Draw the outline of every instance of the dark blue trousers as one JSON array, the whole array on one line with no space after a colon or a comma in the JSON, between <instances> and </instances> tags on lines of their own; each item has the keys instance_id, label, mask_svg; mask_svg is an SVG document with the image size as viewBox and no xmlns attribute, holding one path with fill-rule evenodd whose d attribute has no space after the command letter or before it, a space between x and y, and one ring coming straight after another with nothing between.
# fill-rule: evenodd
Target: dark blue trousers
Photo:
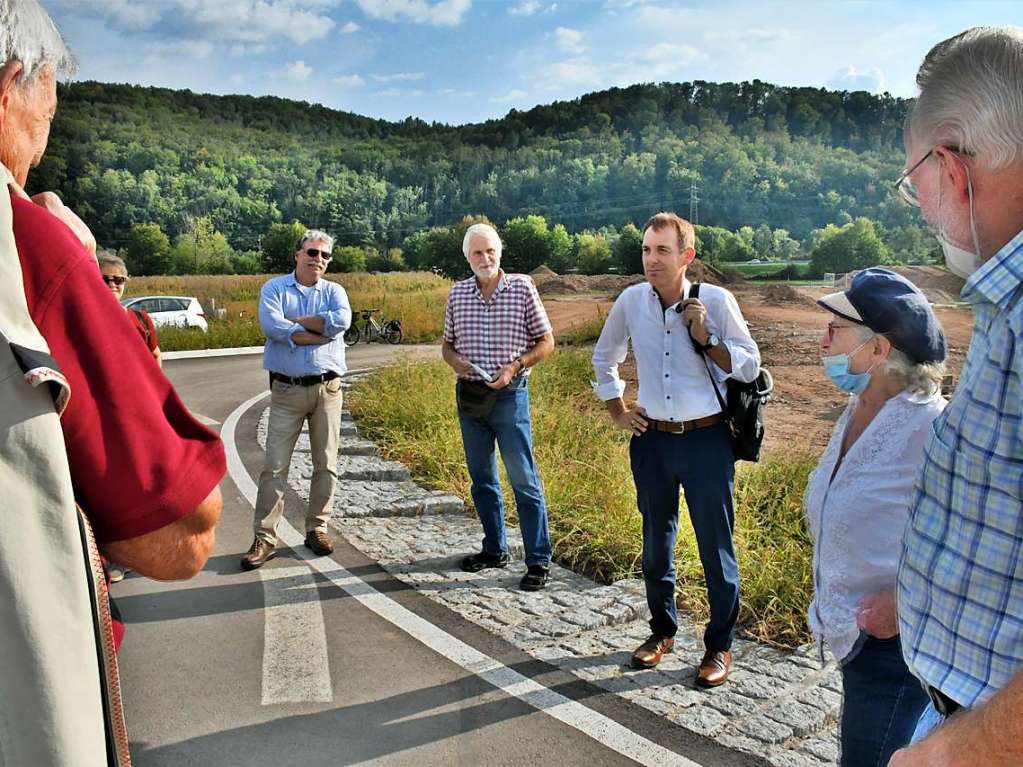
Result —
<instances>
[{"instance_id":1,"label":"dark blue trousers","mask_svg":"<svg viewBox=\"0 0 1023 767\"><path fill-rule=\"evenodd\" d=\"M909 744L921 715L929 706L929 700L918 680L909 672L903 657L899 636L883 640L868 636L857 654L842 667L843 699L841 718L841 767L885 767L896 750Z\"/></svg>"},{"instance_id":2,"label":"dark blue trousers","mask_svg":"<svg viewBox=\"0 0 1023 767\"><path fill-rule=\"evenodd\" d=\"M673 637L678 629L675 595L676 573L674 563L674 552L679 516L679 487L683 489L704 572L710 610L710 620L704 634L704 644L709 651L730 650L739 608L739 574L733 546L734 513L733 508L734 458L726 426L722 424L678 434L650 431L632 438L630 445L631 466L636 487L638 505L643 521L643 569L652 633Z\"/></svg>"}]
</instances>

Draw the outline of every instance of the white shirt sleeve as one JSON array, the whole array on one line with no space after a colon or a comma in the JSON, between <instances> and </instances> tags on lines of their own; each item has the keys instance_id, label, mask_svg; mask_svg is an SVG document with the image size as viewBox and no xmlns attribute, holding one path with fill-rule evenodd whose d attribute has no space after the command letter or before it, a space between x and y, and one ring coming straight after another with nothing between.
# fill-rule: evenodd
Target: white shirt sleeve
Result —
<instances>
[{"instance_id":1,"label":"white shirt sleeve","mask_svg":"<svg viewBox=\"0 0 1023 767\"><path fill-rule=\"evenodd\" d=\"M751 382L755 380L760 368L761 361L758 347L750 334L737 302L730 292L724 291L720 309L718 335L730 354L732 369L730 377L743 382Z\"/></svg>"},{"instance_id":2,"label":"white shirt sleeve","mask_svg":"<svg viewBox=\"0 0 1023 767\"><path fill-rule=\"evenodd\" d=\"M617 299L608 315L593 353L592 362L596 378L592 385L597 396L605 402L622 396L626 387L625 382L620 379L617 368L627 355L629 334L626 318L625 304L628 299L627 290Z\"/></svg>"}]
</instances>

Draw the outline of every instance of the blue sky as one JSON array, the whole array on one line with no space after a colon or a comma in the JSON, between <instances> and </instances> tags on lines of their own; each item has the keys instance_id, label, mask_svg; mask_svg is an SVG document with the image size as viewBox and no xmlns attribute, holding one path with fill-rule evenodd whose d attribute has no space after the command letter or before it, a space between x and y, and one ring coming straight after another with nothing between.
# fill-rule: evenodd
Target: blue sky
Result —
<instances>
[{"instance_id":1,"label":"blue sky","mask_svg":"<svg viewBox=\"0 0 1023 767\"><path fill-rule=\"evenodd\" d=\"M783 85L805 85L914 95L914 75L921 58L933 44L972 25L1023 23L1021 2L827 2L751 2L744 0L678 3L671 0L229 0L42 0L81 62L78 78L161 86L221 94L278 95L392 120L412 116L451 123L475 122L596 90L642 82L762 80Z\"/></svg>"}]
</instances>

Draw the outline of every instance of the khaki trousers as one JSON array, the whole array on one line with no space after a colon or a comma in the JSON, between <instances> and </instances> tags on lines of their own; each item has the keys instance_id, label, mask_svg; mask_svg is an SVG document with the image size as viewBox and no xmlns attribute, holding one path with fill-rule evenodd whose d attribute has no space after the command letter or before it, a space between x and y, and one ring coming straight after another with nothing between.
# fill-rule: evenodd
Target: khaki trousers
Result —
<instances>
[{"instance_id":1,"label":"khaki trousers","mask_svg":"<svg viewBox=\"0 0 1023 767\"><path fill-rule=\"evenodd\" d=\"M330 517L330 509L335 483L342 405L341 379L334 379L325 383L311 386L300 386L274 381L271 387L271 401L266 442L266 463L260 475L255 511L255 535L272 544L277 542L277 527L284 512L284 495L293 452L304 422L308 421L311 458L313 465L306 522L306 532L326 527Z\"/></svg>"}]
</instances>

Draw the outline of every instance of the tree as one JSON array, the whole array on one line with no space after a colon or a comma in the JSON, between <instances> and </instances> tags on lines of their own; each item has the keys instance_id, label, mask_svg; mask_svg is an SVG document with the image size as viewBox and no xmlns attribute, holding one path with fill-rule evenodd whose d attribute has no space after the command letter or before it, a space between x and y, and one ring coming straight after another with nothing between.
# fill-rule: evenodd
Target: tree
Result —
<instances>
[{"instance_id":1,"label":"tree","mask_svg":"<svg viewBox=\"0 0 1023 767\"><path fill-rule=\"evenodd\" d=\"M406 267L401 248L391 248L383 253L374 249L371 255L367 256L367 260L366 267L368 271L388 272L403 271Z\"/></svg>"},{"instance_id":2,"label":"tree","mask_svg":"<svg viewBox=\"0 0 1023 767\"><path fill-rule=\"evenodd\" d=\"M546 221L541 215L530 215L523 218L513 218L506 223L500 235L503 243L502 266L506 272L529 273L543 263L549 265L552 258L551 242Z\"/></svg>"},{"instance_id":3,"label":"tree","mask_svg":"<svg viewBox=\"0 0 1023 767\"><path fill-rule=\"evenodd\" d=\"M878 235L873 222L865 218L860 218L842 227L832 227L825 232L811 255L811 270L818 275L827 272L841 273L859 270L872 266L887 263L889 256L888 249Z\"/></svg>"},{"instance_id":4,"label":"tree","mask_svg":"<svg viewBox=\"0 0 1023 767\"><path fill-rule=\"evenodd\" d=\"M158 224L136 224L131 229L126 247L126 258L129 270L132 274L143 275L157 275L170 273L171 263L171 246L169 238L160 228Z\"/></svg>"},{"instance_id":5,"label":"tree","mask_svg":"<svg viewBox=\"0 0 1023 767\"><path fill-rule=\"evenodd\" d=\"M178 274L231 274L231 261L232 251L224 235L214 229L209 217L200 217L190 221L188 229L176 238L171 255L174 272Z\"/></svg>"},{"instance_id":6,"label":"tree","mask_svg":"<svg viewBox=\"0 0 1023 767\"><path fill-rule=\"evenodd\" d=\"M643 233L631 222L624 226L614 243L613 252L613 261L622 274L643 274L642 249Z\"/></svg>"},{"instance_id":7,"label":"tree","mask_svg":"<svg viewBox=\"0 0 1023 767\"><path fill-rule=\"evenodd\" d=\"M365 250L362 248L354 246L342 246L333 249L332 268L338 272L361 272L366 271L367 261Z\"/></svg>"},{"instance_id":8,"label":"tree","mask_svg":"<svg viewBox=\"0 0 1023 767\"><path fill-rule=\"evenodd\" d=\"M588 233L584 233L577 236L577 252L576 263L580 271L586 274L603 274L608 272L612 265L612 255L610 247L605 237Z\"/></svg>"},{"instance_id":9,"label":"tree","mask_svg":"<svg viewBox=\"0 0 1023 767\"><path fill-rule=\"evenodd\" d=\"M261 245L263 271L269 273L289 273L295 268L294 255L297 243L308 228L294 219L290 224L279 223L271 225L267 232L263 235Z\"/></svg>"}]
</instances>

